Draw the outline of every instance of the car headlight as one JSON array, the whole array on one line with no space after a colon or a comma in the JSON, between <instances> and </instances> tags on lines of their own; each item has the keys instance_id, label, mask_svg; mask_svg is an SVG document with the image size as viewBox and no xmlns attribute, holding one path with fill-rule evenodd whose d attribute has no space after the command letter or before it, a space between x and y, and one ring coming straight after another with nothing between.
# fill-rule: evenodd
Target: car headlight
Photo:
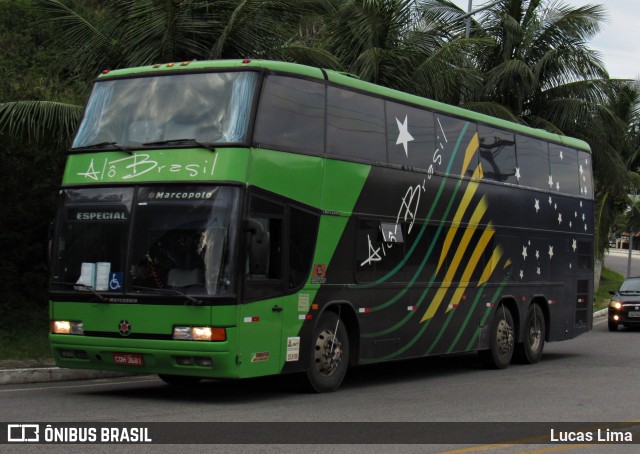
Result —
<instances>
[{"instance_id":1,"label":"car headlight","mask_svg":"<svg viewBox=\"0 0 640 454\"><path fill-rule=\"evenodd\" d=\"M622 308L622 303L618 301L611 301L610 305L609 307L614 309L619 310Z\"/></svg>"}]
</instances>

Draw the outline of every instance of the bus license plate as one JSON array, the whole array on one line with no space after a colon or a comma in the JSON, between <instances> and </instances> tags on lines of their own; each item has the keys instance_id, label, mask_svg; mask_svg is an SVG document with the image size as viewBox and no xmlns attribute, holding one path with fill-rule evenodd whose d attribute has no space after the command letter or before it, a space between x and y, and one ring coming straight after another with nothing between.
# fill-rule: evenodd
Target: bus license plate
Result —
<instances>
[{"instance_id":1,"label":"bus license plate","mask_svg":"<svg viewBox=\"0 0 640 454\"><path fill-rule=\"evenodd\" d=\"M121 365L136 366L143 366L144 362L143 355L138 353L113 353L114 362Z\"/></svg>"},{"instance_id":2,"label":"bus license plate","mask_svg":"<svg viewBox=\"0 0 640 454\"><path fill-rule=\"evenodd\" d=\"M630 311L628 314L629 317L631 317L635 318L640 317L640 311Z\"/></svg>"}]
</instances>

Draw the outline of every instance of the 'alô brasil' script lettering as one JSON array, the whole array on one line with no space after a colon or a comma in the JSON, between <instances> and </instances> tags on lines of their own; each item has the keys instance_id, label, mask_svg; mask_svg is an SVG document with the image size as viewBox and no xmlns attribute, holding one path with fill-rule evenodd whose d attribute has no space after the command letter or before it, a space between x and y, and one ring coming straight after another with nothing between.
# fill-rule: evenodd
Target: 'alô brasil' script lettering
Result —
<instances>
[{"instance_id":1,"label":"'al\u00f4 brasil' script lettering","mask_svg":"<svg viewBox=\"0 0 640 454\"><path fill-rule=\"evenodd\" d=\"M217 155L211 160L205 160L200 163L162 163L156 159L152 159L149 154L140 153L125 157L111 160L106 158L102 160L91 159L85 170L77 173L78 176L95 181L112 180L128 180L137 178L150 173L162 174L164 175L173 174L193 178L213 175L217 159Z\"/></svg>"}]
</instances>

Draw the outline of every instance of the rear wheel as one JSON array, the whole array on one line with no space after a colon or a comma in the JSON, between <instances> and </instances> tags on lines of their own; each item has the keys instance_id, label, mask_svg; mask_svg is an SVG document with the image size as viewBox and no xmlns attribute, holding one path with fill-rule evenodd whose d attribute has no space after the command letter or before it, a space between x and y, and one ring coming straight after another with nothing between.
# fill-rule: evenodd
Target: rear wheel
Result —
<instances>
[{"instance_id":1,"label":"rear wheel","mask_svg":"<svg viewBox=\"0 0 640 454\"><path fill-rule=\"evenodd\" d=\"M307 376L310 386L317 392L329 392L337 390L345 377L349 362L349 342L347 330L342 320L334 312L325 312L319 320L313 332L311 347L310 363L307 372Z\"/></svg>"},{"instance_id":2,"label":"rear wheel","mask_svg":"<svg viewBox=\"0 0 640 454\"><path fill-rule=\"evenodd\" d=\"M491 368L502 369L507 367L511 361L514 352L515 336L514 325L510 310L505 305L501 304L497 309L490 328L490 349L479 351L479 355L482 361L486 366Z\"/></svg>"},{"instance_id":3,"label":"rear wheel","mask_svg":"<svg viewBox=\"0 0 640 454\"><path fill-rule=\"evenodd\" d=\"M531 364L535 364L541 359L543 351L546 333L544 316L539 305L533 304L528 309L524 327L524 334L525 338L523 343L516 344L516 357L519 362Z\"/></svg>"},{"instance_id":4,"label":"rear wheel","mask_svg":"<svg viewBox=\"0 0 640 454\"><path fill-rule=\"evenodd\" d=\"M187 376L175 375L163 374L159 374L159 378L163 380L167 384L178 387L186 387L194 385L201 381L200 377Z\"/></svg>"}]
</instances>

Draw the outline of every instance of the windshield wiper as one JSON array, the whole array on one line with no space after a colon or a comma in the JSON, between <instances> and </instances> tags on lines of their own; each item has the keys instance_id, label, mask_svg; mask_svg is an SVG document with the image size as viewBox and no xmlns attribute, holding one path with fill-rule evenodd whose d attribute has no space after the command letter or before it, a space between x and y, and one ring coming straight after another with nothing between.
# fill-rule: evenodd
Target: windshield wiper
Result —
<instances>
[{"instance_id":1,"label":"windshield wiper","mask_svg":"<svg viewBox=\"0 0 640 454\"><path fill-rule=\"evenodd\" d=\"M193 305L199 306L204 303L200 300L195 298L183 292L176 289L157 288L153 288L135 285L132 285L131 287L138 290L147 291L153 291L151 292L170 294L181 296L187 300L187 301Z\"/></svg>"},{"instance_id":2,"label":"windshield wiper","mask_svg":"<svg viewBox=\"0 0 640 454\"><path fill-rule=\"evenodd\" d=\"M111 148L115 149L131 154L133 153L133 150L129 148L120 145L116 142L110 141L112 142L102 142L94 144L88 145L82 147L74 148L74 150L82 149L103 148Z\"/></svg>"},{"instance_id":3,"label":"windshield wiper","mask_svg":"<svg viewBox=\"0 0 640 454\"><path fill-rule=\"evenodd\" d=\"M96 298L99 302L103 303L107 303L108 299L103 296L99 293L92 287L85 284L68 282L63 282L53 281L52 284L58 285L73 286L74 290L91 292Z\"/></svg>"},{"instance_id":4,"label":"windshield wiper","mask_svg":"<svg viewBox=\"0 0 640 454\"><path fill-rule=\"evenodd\" d=\"M141 145L148 146L175 145L194 145L198 147L207 149L213 152L216 151L214 146L200 142L194 139L190 138L182 138L178 139L173 139L160 141L146 142Z\"/></svg>"}]
</instances>

